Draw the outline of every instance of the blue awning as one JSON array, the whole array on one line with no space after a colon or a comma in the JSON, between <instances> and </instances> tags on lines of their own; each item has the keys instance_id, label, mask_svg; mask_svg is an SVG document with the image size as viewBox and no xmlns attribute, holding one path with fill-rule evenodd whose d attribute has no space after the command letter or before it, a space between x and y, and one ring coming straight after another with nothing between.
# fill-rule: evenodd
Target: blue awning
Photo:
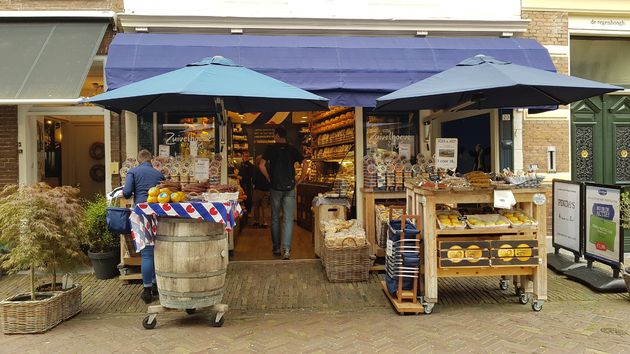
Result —
<instances>
[{"instance_id":1,"label":"blue awning","mask_svg":"<svg viewBox=\"0 0 630 354\"><path fill-rule=\"evenodd\" d=\"M205 57L220 55L231 59L239 64L329 99L331 105L373 107L377 98L452 67L461 61L477 54L483 54L518 64L555 72L555 68L547 50L535 40L516 38L424 38L313 36L196 35L192 34L131 34L121 33L116 35L110 47L106 68L107 85L109 90L176 69Z\"/></svg>"}]
</instances>

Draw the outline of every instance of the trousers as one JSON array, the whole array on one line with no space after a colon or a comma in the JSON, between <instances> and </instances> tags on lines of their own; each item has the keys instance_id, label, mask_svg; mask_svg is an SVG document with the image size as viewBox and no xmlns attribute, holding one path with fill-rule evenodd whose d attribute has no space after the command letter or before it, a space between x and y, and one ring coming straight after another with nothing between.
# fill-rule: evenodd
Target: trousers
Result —
<instances>
[{"instance_id":1,"label":"trousers","mask_svg":"<svg viewBox=\"0 0 630 354\"><path fill-rule=\"evenodd\" d=\"M154 247L152 244L151 246L147 245L141 251L141 270L143 285L145 287L150 287L154 284L156 284L155 270L154 265Z\"/></svg>"},{"instance_id":2,"label":"trousers","mask_svg":"<svg viewBox=\"0 0 630 354\"><path fill-rule=\"evenodd\" d=\"M295 189L288 191L277 191L272 189L270 193L271 201L271 217L271 233L274 252L280 250L281 232L282 230L283 242L285 252L290 252L292 240L292 229L294 217L294 212L296 205L296 193Z\"/></svg>"}]
</instances>

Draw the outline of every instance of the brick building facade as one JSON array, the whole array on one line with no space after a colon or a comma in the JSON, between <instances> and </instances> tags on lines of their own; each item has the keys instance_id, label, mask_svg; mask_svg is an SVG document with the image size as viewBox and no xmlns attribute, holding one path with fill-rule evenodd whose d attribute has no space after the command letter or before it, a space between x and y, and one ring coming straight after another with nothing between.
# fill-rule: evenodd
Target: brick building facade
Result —
<instances>
[{"instance_id":1,"label":"brick building facade","mask_svg":"<svg viewBox=\"0 0 630 354\"><path fill-rule=\"evenodd\" d=\"M534 115L528 115L523 122L523 164L526 168L531 164L537 164L542 172L546 172L548 168L548 147L552 146L556 148L557 159L556 166L556 172L570 172L570 129L568 117L559 118L553 117L538 118ZM530 20L527 31L522 37L535 39L543 45L569 48L568 12L548 11L534 11L522 10L522 18ZM568 55L564 54L559 55L549 50L557 72L564 74L569 74L569 60ZM561 107L566 111L566 107Z\"/></svg>"},{"instance_id":2,"label":"brick building facade","mask_svg":"<svg viewBox=\"0 0 630 354\"><path fill-rule=\"evenodd\" d=\"M65 11L110 11L119 12L124 11L123 0L84 0L80 1L64 0L0 0L0 11L61 11L58 13L50 12L50 21L64 21ZM18 105L0 105L0 189L8 184L18 183L20 178L19 171L18 138ZM96 55L107 55L107 50L115 32L112 25L107 30ZM45 17L38 17L39 21L49 19Z\"/></svg>"},{"instance_id":3,"label":"brick building facade","mask_svg":"<svg viewBox=\"0 0 630 354\"><path fill-rule=\"evenodd\" d=\"M18 151L17 138L18 134L17 111L17 106L0 106L0 188L2 188L8 184L15 184L18 180Z\"/></svg>"}]
</instances>

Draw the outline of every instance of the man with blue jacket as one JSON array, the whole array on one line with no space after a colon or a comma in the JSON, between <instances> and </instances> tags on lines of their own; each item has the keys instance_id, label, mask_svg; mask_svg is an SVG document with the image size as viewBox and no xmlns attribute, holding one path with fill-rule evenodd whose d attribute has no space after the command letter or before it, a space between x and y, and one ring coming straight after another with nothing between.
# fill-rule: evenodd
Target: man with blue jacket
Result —
<instances>
[{"instance_id":1,"label":"man with blue jacket","mask_svg":"<svg viewBox=\"0 0 630 354\"><path fill-rule=\"evenodd\" d=\"M137 159L140 165L133 168L128 171L123 192L124 198L130 198L133 194L134 200L134 204L143 203L147 201L149 189L156 186L165 179L164 175L153 167L151 163L152 153L144 149L138 152ZM141 252L141 270L144 290L141 296L142 300L147 304L151 302L153 298L158 296L157 289L154 266L154 247L153 240L149 239L144 243L139 243L137 235L141 230L134 229L134 225L139 225L139 222L134 223L132 219L132 233L136 246L136 251ZM156 227L156 217L141 220L141 224L148 225L151 229ZM132 213L132 218L138 216Z\"/></svg>"}]
</instances>

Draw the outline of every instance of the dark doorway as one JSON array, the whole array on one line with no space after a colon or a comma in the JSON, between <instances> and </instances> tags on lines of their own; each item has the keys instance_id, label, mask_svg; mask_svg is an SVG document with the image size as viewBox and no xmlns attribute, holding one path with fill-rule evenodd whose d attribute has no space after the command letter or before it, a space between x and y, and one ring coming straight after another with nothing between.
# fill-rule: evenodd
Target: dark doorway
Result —
<instances>
[{"instance_id":1,"label":"dark doorway","mask_svg":"<svg viewBox=\"0 0 630 354\"><path fill-rule=\"evenodd\" d=\"M458 171L464 173L472 171L475 165L475 160L478 153L481 153L481 163L480 169L487 172L492 171L491 158L491 144L490 121L490 114L484 114L446 122L441 124L441 136L445 138L458 138ZM477 152L475 148L478 143L483 151Z\"/></svg>"}]
</instances>

